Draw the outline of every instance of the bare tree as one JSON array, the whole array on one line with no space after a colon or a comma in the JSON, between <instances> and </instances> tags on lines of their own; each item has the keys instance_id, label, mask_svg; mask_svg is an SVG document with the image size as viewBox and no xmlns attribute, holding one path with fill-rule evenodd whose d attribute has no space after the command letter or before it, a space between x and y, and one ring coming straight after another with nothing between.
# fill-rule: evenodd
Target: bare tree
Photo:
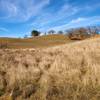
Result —
<instances>
[{"instance_id":1,"label":"bare tree","mask_svg":"<svg viewBox=\"0 0 100 100\"><path fill-rule=\"evenodd\" d=\"M63 34L63 31L59 30L61 31L56 32L59 34Z\"/></svg>"},{"instance_id":2,"label":"bare tree","mask_svg":"<svg viewBox=\"0 0 100 100\"><path fill-rule=\"evenodd\" d=\"M28 35L25 35L24 38L28 38Z\"/></svg>"},{"instance_id":3,"label":"bare tree","mask_svg":"<svg viewBox=\"0 0 100 100\"><path fill-rule=\"evenodd\" d=\"M44 34L45 35L47 35L46 31Z\"/></svg>"},{"instance_id":4,"label":"bare tree","mask_svg":"<svg viewBox=\"0 0 100 100\"><path fill-rule=\"evenodd\" d=\"M52 30L48 31L48 34L52 34L56 33L55 30Z\"/></svg>"},{"instance_id":5,"label":"bare tree","mask_svg":"<svg viewBox=\"0 0 100 100\"><path fill-rule=\"evenodd\" d=\"M94 35L99 34L100 30L100 27L98 26L89 26L87 29L88 33L93 36Z\"/></svg>"}]
</instances>

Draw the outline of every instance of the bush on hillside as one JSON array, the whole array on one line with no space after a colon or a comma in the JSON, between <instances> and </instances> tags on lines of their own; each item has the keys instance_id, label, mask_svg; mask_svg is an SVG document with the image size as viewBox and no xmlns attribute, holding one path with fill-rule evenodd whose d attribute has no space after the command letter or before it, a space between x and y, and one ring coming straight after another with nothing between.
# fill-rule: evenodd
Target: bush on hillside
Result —
<instances>
[{"instance_id":1,"label":"bush on hillside","mask_svg":"<svg viewBox=\"0 0 100 100\"><path fill-rule=\"evenodd\" d=\"M89 37L89 35L86 29L84 28L80 28L78 29L73 29L69 30L67 34L70 39L73 40L82 40Z\"/></svg>"},{"instance_id":2,"label":"bush on hillside","mask_svg":"<svg viewBox=\"0 0 100 100\"><path fill-rule=\"evenodd\" d=\"M4 49L8 48L8 43L0 43L0 49Z\"/></svg>"}]
</instances>

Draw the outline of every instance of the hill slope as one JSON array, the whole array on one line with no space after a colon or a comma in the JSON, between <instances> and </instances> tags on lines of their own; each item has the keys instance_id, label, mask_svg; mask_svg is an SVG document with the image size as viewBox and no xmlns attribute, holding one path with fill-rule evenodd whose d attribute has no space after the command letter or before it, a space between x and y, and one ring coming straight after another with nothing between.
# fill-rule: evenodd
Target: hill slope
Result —
<instances>
[{"instance_id":1,"label":"hill slope","mask_svg":"<svg viewBox=\"0 0 100 100\"><path fill-rule=\"evenodd\" d=\"M26 100L24 99L31 100L100 100L100 38L96 39L94 39L86 40L74 43L62 45L63 46L50 47L50 48L39 50L41 49L35 49L9 50L0 50L0 93L1 97L0 100Z\"/></svg>"},{"instance_id":2,"label":"hill slope","mask_svg":"<svg viewBox=\"0 0 100 100\"><path fill-rule=\"evenodd\" d=\"M73 41L69 40L67 36L63 35L45 35L47 36L42 36L31 38L22 39L14 38L0 38L0 43L7 43L9 49L10 48L41 48L53 46L59 45L72 42Z\"/></svg>"}]
</instances>

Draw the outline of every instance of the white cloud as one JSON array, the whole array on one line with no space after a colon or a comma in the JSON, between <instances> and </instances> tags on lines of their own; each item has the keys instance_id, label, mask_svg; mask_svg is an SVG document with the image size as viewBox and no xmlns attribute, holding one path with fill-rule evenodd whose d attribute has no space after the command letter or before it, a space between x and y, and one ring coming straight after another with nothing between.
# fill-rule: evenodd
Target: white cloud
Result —
<instances>
[{"instance_id":1,"label":"white cloud","mask_svg":"<svg viewBox=\"0 0 100 100\"><path fill-rule=\"evenodd\" d=\"M10 17L15 15L17 13L17 9L15 5L7 1L5 2L2 0L0 2L0 12L2 12L3 16L0 16L0 20L2 18L3 19L10 18Z\"/></svg>"},{"instance_id":2,"label":"white cloud","mask_svg":"<svg viewBox=\"0 0 100 100\"><path fill-rule=\"evenodd\" d=\"M71 21L70 23L77 23L77 24L81 22L86 20L86 18L78 18L76 19Z\"/></svg>"},{"instance_id":3,"label":"white cloud","mask_svg":"<svg viewBox=\"0 0 100 100\"><path fill-rule=\"evenodd\" d=\"M9 18L10 22L12 20L21 21L25 21L29 20L32 16L36 16L40 11L41 13L41 11L43 8L44 7L48 4L49 4L49 0L36 0L38 1L36 4L35 0L1 0L0 3L0 5L2 9L0 11L4 14L2 15L5 15L0 18L5 19Z\"/></svg>"},{"instance_id":4,"label":"white cloud","mask_svg":"<svg viewBox=\"0 0 100 100\"><path fill-rule=\"evenodd\" d=\"M0 31L3 32L9 32L9 30L5 28L1 27L0 26Z\"/></svg>"},{"instance_id":5,"label":"white cloud","mask_svg":"<svg viewBox=\"0 0 100 100\"><path fill-rule=\"evenodd\" d=\"M69 28L83 27L88 26L95 25L99 23L100 23L100 16L93 16L95 17L90 17L80 18L82 17L75 19L71 20L69 23L62 25L61 25L54 27L49 28L50 31L50 29L59 30L64 30L65 28L65 30Z\"/></svg>"},{"instance_id":6,"label":"white cloud","mask_svg":"<svg viewBox=\"0 0 100 100\"><path fill-rule=\"evenodd\" d=\"M78 8L69 4L65 4L63 5L62 6L59 10L54 13L48 12L42 12L42 15L38 16L36 20L31 23L30 25L34 26L38 23L39 23L38 27L41 27L42 30L42 26L44 29L44 27L48 27L49 24L60 22L62 20L66 18L66 19L71 16L77 13L79 10Z\"/></svg>"}]
</instances>

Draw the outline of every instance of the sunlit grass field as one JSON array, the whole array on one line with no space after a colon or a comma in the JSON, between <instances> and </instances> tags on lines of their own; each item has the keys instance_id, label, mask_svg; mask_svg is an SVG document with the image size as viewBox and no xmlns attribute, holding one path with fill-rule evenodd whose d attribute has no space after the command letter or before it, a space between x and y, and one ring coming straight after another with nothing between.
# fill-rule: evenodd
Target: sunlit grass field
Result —
<instances>
[{"instance_id":1,"label":"sunlit grass field","mask_svg":"<svg viewBox=\"0 0 100 100\"><path fill-rule=\"evenodd\" d=\"M48 35L44 36L40 36L31 38L22 39L18 38L20 39L16 38L0 38L0 43L7 43L7 47L9 48L13 48L12 49L14 48L16 49L23 48L44 48L54 46L63 44L73 42L73 41L69 39L66 35Z\"/></svg>"},{"instance_id":2,"label":"sunlit grass field","mask_svg":"<svg viewBox=\"0 0 100 100\"><path fill-rule=\"evenodd\" d=\"M60 46L51 47L44 49L20 49L0 50L0 96L1 94L0 100L100 100L100 38L92 38L94 39L85 40L67 44L64 44Z\"/></svg>"}]
</instances>

